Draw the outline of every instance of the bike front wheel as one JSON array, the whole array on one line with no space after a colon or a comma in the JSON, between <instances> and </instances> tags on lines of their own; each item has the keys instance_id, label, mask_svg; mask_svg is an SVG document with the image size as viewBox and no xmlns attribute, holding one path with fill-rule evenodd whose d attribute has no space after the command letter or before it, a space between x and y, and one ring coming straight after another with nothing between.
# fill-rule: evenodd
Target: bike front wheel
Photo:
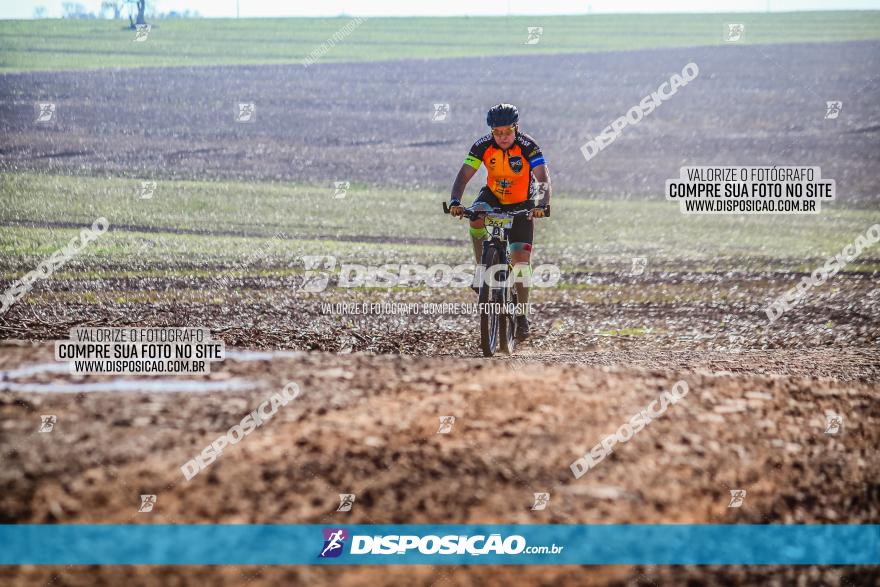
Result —
<instances>
[{"instance_id":1,"label":"bike front wheel","mask_svg":"<svg viewBox=\"0 0 880 587\"><path fill-rule=\"evenodd\" d=\"M514 286L508 283L507 296L503 307L504 309L499 319L499 338L501 351L509 355L513 354L516 343L516 318L515 313L509 312L510 308L515 308L517 303L517 298ZM508 282L510 281L510 275L508 272Z\"/></svg>"},{"instance_id":2,"label":"bike front wheel","mask_svg":"<svg viewBox=\"0 0 880 587\"><path fill-rule=\"evenodd\" d=\"M485 277L488 270L500 262L500 256L497 248L488 243L484 247L481 265L483 269L482 273L483 279L479 289L480 327L481 348L484 357L492 357L497 349L499 340L499 322L501 318L498 308L501 301L500 289L492 287Z\"/></svg>"}]
</instances>

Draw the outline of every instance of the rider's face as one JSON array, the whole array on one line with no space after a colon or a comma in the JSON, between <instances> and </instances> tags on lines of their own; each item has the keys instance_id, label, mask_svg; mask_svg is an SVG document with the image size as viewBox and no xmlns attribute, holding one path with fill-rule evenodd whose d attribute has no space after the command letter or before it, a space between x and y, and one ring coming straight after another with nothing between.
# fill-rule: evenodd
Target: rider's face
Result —
<instances>
[{"instance_id":1,"label":"rider's face","mask_svg":"<svg viewBox=\"0 0 880 587\"><path fill-rule=\"evenodd\" d=\"M492 130L493 137L498 146L503 149L508 149L513 145L515 138L515 130L513 126L507 126L505 127L494 127Z\"/></svg>"}]
</instances>

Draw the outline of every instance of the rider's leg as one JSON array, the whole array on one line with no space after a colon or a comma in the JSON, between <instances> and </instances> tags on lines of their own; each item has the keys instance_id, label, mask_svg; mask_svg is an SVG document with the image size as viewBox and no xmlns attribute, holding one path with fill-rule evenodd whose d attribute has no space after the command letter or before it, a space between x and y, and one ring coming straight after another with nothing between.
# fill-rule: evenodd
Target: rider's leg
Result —
<instances>
[{"instance_id":1,"label":"rider's leg","mask_svg":"<svg viewBox=\"0 0 880 587\"><path fill-rule=\"evenodd\" d=\"M484 219L480 218L470 221L470 233L476 265L479 265L481 261L483 246L484 241L488 235L488 231L484 228Z\"/></svg>"},{"instance_id":2,"label":"rider's leg","mask_svg":"<svg viewBox=\"0 0 880 587\"><path fill-rule=\"evenodd\" d=\"M528 243L514 242L509 245L511 262L513 269L512 277L514 281L518 304L522 304L524 314L528 314L528 307L529 293L531 282L531 269L530 260L532 245Z\"/></svg>"},{"instance_id":3,"label":"rider's leg","mask_svg":"<svg viewBox=\"0 0 880 587\"><path fill-rule=\"evenodd\" d=\"M475 260L477 265L481 264L483 243L488 237L488 232L485 228L484 221L481 217L470 221L470 232ZM475 200L474 204L482 203L494 208L501 205L497 198L487 186L483 186Z\"/></svg>"}]
</instances>

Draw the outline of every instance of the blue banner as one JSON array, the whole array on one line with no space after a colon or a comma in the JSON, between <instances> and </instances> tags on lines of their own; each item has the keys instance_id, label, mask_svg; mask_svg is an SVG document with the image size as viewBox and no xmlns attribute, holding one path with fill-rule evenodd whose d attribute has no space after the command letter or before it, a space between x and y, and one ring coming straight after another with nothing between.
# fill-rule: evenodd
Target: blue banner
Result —
<instances>
[{"instance_id":1,"label":"blue banner","mask_svg":"<svg viewBox=\"0 0 880 587\"><path fill-rule=\"evenodd\" d=\"M335 525L205 525L0 525L0 564L111 564L190 565L219 564L252 565L373 564L502 564L525 565L594 564L766 564L880 565L880 525Z\"/></svg>"}]
</instances>

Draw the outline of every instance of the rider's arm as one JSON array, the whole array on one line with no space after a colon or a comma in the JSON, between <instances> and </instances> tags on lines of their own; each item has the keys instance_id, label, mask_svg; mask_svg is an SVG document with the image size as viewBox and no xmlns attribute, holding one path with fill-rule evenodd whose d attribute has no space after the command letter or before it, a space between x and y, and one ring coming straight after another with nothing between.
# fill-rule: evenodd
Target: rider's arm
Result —
<instances>
[{"instance_id":1,"label":"rider's arm","mask_svg":"<svg viewBox=\"0 0 880 587\"><path fill-rule=\"evenodd\" d=\"M538 201L535 207L545 207L549 205L551 193L551 188L548 169L541 149L531 136L524 133L521 133L516 137L530 165L532 173L537 184L538 194L537 192Z\"/></svg>"},{"instance_id":2,"label":"rider's arm","mask_svg":"<svg viewBox=\"0 0 880 587\"><path fill-rule=\"evenodd\" d=\"M464 163L459 171L452 187L450 200L453 202L460 202L465 190L467 184L476 173L477 169L467 163Z\"/></svg>"},{"instance_id":3,"label":"rider's arm","mask_svg":"<svg viewBox=\"0 0 880 587\"><path fill-rule=\"evenodd\" d=\"M546 164L543 164L533 169L533 174L537 183L542 186L539 192L540 199L535 206L544 207L549 206L551 194L551 184L548 170Z\"/></svg>"}]
</instances>

